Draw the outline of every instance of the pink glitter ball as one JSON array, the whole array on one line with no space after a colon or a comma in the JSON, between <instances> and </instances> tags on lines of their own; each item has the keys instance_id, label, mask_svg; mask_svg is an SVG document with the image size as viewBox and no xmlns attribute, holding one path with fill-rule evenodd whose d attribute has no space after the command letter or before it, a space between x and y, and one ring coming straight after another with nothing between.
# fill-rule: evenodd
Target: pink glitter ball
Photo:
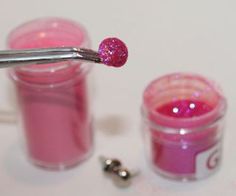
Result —
<instances>
[{"instance_id":1,"label":"pink glitter ball","mask_svg":"<svg viewBox=\"0 0 236 196\"><path fill-rule=\"evenodd\" d=\"M126 62L128 57L128 50L126 46L120 39L116 38L107 38L100 43L98 52L102 63L109 66L119 67L123 66Z\"/></svg>"}]
</instances>

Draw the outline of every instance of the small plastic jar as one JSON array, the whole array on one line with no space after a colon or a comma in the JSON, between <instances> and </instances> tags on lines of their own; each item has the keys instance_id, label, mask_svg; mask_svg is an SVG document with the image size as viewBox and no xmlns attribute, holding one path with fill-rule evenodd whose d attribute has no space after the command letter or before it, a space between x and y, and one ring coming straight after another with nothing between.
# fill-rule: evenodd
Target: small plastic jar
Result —
<instances>
[{"instance_id":1,"label":"small plastic jar","mask_svg":"<svg viewBox=\"0 0 236 196\"><path fill-rule=\"evenodd\" d=\"M152 167L156 172L165 177L177 180L195 180L207 177L215 172L219 167L221 162L222 154L223 122L226 110L226 101L222 93L214 82L210 81L200 75L181 73L176 73L167 75L155 80L148 85L144 92L142 110L143 128L148 159Z\"/></svg>"},{"instance_id":2,"label":"small plastic jar","mask_svg":"<svg viewBox=\"0 0 236 196\"><path fill-rule=\"evenodd\" d=\"M89 104L88 89L87 85L88 81L88 76L91 66L87 64L76 61L68 61L59 63L35 65L20 66L10 70L10 76L14 82L17 93L19 105L19 112L21 115L21 121L24 131L26 145L28 154L31 161L35 164L45 168L59 170L74 166L89 156L92 151L93 143L92 118L90 111ZM72 21L58 18L46 18L32 21L20 26L11 32L8 39L8 47L11 49L23 49L70 46L89 47L89 41L87 33L81 25Z\"/></svg>"}]
</instances>

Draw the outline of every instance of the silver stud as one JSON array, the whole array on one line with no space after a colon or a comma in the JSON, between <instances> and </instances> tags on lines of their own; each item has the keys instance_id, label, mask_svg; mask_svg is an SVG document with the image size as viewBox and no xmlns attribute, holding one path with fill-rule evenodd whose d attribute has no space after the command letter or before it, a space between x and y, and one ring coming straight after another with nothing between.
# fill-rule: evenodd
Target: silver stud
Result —
<instances>
[{"instance_id":1,"label":"silver stud","mask_svg":"<svg viewBox=\"0 0 236 196\"><path fill-rule=\"evenodd\" d=\"M102 164L104 172L110 175L112 176L110 177L115 177L116 181L117 182L118 182L120 186L122 182L123 183L122 186L123 186L125 182L125 185L129 185L131 180L134 176L138 175L138 172L130 171L122 166L122 162L117 159L106 158L102 156L99 157L101 158L99 158Z\"/></svg>"}]
</instances>

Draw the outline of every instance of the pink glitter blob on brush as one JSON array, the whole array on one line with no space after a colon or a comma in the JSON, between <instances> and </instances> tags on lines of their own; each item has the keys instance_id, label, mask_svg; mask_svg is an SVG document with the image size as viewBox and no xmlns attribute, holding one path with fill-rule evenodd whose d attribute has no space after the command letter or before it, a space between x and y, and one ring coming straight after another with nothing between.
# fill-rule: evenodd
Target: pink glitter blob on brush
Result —
<instances>
[{"instance_id":1,"label":"pink glitter blob on brush","mask_svg":"<svg viewBox=\"0 0 236 196\"><path fill-rule=\"evenodd\" d=\"M128 57L128 50L126 46L120 39L116 38L107 38L100 43L98 52L102 63L109 66L119 67L123 66L126 62Z\"/></svg>"}]
</instances>

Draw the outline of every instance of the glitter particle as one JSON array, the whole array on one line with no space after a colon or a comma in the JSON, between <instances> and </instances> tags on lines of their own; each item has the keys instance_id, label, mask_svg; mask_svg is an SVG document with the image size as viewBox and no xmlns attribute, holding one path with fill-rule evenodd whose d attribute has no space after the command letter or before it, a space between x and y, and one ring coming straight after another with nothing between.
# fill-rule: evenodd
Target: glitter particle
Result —
<instances>
[{"instance_id":1,"label":"glitter particle","mask_svg":"<svg viewBox=\"0 0 236 196\"><path fill-rule=\"evenodd\" d=\"M195 107L195 104L193 103L191 103L189 107L192 109L196 108Z\"/></svg>"},{"instance_id":2,"label":"glitter particle","mask_svg":"<svg viewBox=\"0 0 236 196\"><path fill-rule=\"evenodd\" d=\"M173 108L173 113L178 113L179 111L180 110L176 107Z\"/></svg>"}]
</instances>

